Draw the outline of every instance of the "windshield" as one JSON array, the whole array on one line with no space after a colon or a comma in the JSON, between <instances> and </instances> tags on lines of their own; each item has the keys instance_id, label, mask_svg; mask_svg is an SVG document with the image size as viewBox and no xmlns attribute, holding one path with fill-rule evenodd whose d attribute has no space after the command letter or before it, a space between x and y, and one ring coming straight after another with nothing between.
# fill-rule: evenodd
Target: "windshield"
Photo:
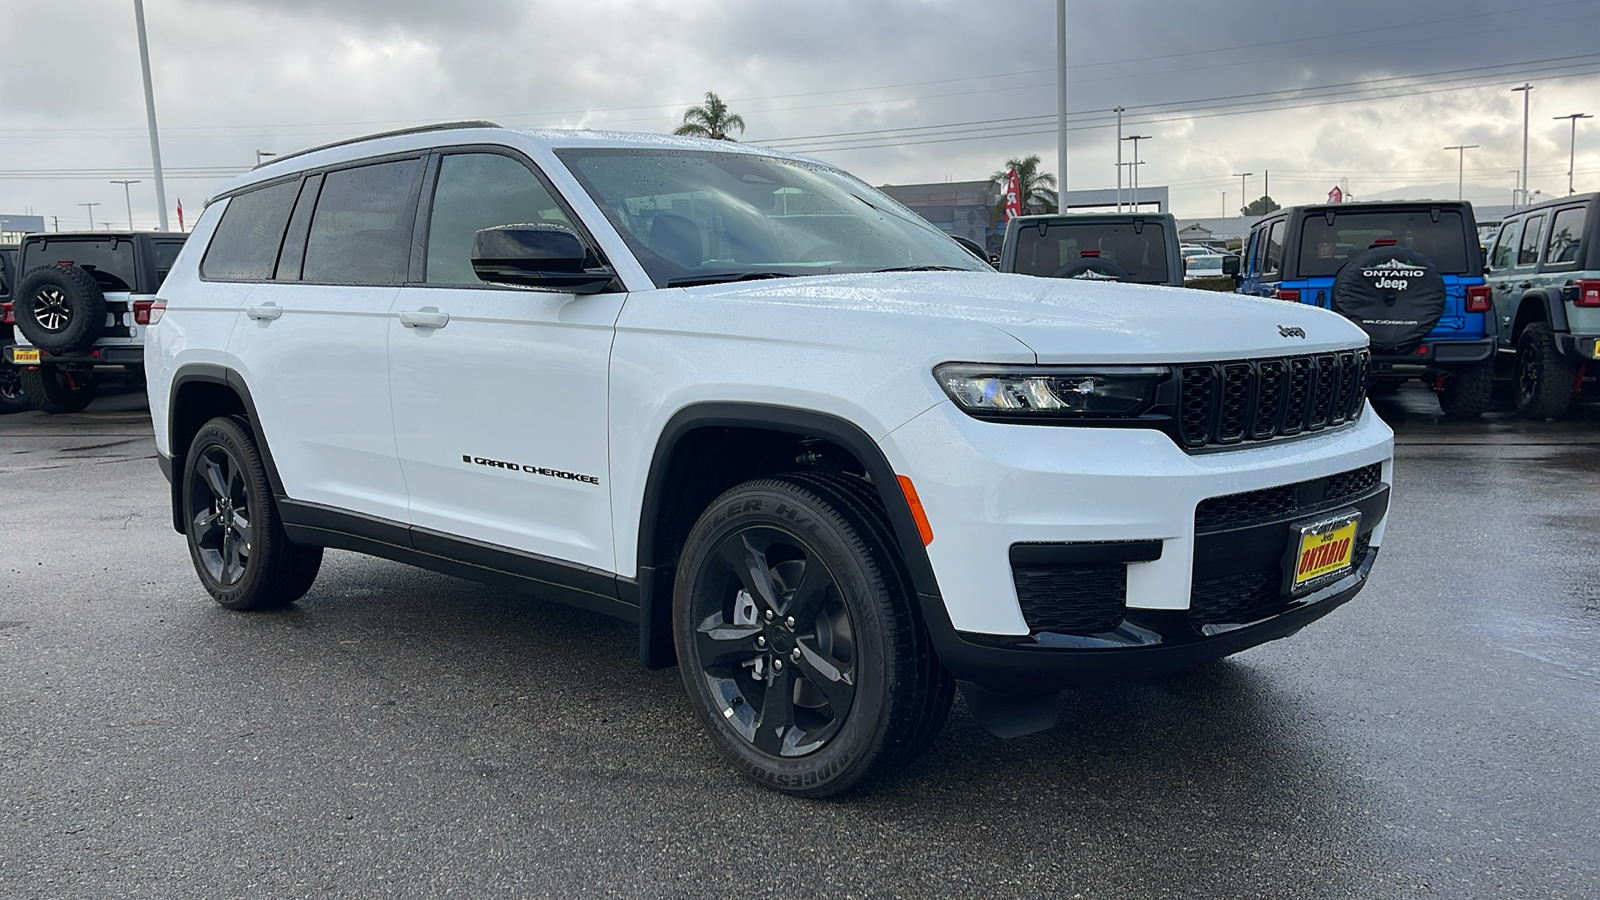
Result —
<instances>
[{"instance_id":1,"label":"windshield","mask_svg":"<svg viewBox=\"0 0 1600 900\"><path fill-rule=\"evenodd\" d=\"M1071 277L1073 268L1085 258L1109 261L1127 271L1130 281L1141 283L1163 283L1169 278L1165 229L1160 222L1145 220L1141 222L1045 222L1024 225L1018 229L1015 271L1023 274L1051 277Z\"/></svg>"},{"instance_id":2,"label":"windshield","mask_svg":"<svg viewBox=\"0 0 1600 900\"><path fill-rule=\"evenodd\" d=\"M750 278L914 268L942 268L982 271L988 267L934 226L852 176L817 164L739 153L675 150L573 148L556 153L607 216L658 288Z\"/></svg>"},{"instance_id":3,"label":"windshield","mask_svg":"<svg viewBox=\"0 0 1600 900\"><path fill-rule=\"evenodd\" d=\"M1396 245L1422 253L1443 273L1476 275L1475 252L1469 257L1467 240L1460 213L1453 210L1441 210L1436 221L1429 209L1336 212L1330 225L1325 214L1313 213L1305 217L1298 265L1300 277L1334 276L1348 259L1376 245L1377 241L1393 241Z\"/></svg>"}]
</instances>

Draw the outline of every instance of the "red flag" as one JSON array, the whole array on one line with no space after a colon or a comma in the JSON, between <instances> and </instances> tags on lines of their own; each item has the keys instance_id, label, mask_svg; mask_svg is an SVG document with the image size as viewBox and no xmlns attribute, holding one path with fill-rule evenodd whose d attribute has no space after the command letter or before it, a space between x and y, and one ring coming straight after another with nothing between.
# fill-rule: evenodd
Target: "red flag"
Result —
<instances>
[{"instance_id":1,"label":"red flag","mask_svg":"<svg viewBox=\"0 0 1600 900\"><path fill-rule=\"evenodd\" d=\"M1018 174L1014 168L1007 171L1005 190L1005 218L1007 222L1012 218L1022 215L1022 207Z\"/></svg>"},{"instance_id":2,"label":"red flag","mask_svg":"<svg viewBox=\"0 0 1600 900\"><path fill-rule=\"evenodd\" d=\"M176 211L180 232L184 231L183 209L181 201L181 198L178 198Z\"/></svg>"},{"instance_id":3,"label":"red flag","mask_svg":"<svg viewBox=\"0 0 1600 900\"><path fill-rule=\"evenodd\" d=\"M1343 192L1339 186L1334 186L1328 194L1328 203L1341 203L1343 200Z\"/></svg>"}]
</instances>

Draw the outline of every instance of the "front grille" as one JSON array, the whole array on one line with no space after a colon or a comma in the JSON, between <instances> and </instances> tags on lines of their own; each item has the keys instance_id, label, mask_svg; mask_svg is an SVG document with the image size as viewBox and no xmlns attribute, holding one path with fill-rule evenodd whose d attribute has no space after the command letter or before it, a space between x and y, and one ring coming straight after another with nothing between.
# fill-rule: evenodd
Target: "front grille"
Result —
<instances>
[{"instance_id":1,"label":"front grille","mask_svg":"<svg viewBox=\"0 0 1600 900\"><path fill-rule=\"evenodd\" d=\"M1253 622L1272 614L1287 599L1282 592L1284 574L1280 568L1274 567L1193 581L1189 616L1192 625L1197 629L1209 625L1238 625ZM1370 533L1358 538L1351 557L1358 570L1370 551Z\"/></svg>"},{"instance_id":2,"label":"front grille","mask_svg":"<svg viewBox=\"0 0 1600 900\"><path fill-rule=\"evenodd\" d=\"M1340 425L1359 417L1364 404L1371 375L1370 352L1365 349L1263 360L1241 360L1180 366L1178 432L1183 448L1193 450L1298 435Z\"/></svg>"},{"instance_id":3,"label":"front grille","mask_svg":"<svg viewBox=\"0 0 1600 900\"><path fill-rule=\"evenodd\" d=\"M1060 634L1089 635L1104 633L1115 629L1125 618L1126 563L1013 567L1013 576L1022 612L1031 632L1051 632Z\"/></svg>"},{"instance_id":4,"label":"front grille","mask_svg":"<svg viewBox=\"0 0 1600 900\"><path fill-rule=\"evenodd\" d=\"M1299 512L1328 506L1363 494L1378 484L1382 476L1381 464L1375 463L1361 468L1318 479L1223 496L1208 498L1197 505L1195 519L1196 529L1236 527L1258 521L1286 517Z\"/></svg>"}]
</instances>

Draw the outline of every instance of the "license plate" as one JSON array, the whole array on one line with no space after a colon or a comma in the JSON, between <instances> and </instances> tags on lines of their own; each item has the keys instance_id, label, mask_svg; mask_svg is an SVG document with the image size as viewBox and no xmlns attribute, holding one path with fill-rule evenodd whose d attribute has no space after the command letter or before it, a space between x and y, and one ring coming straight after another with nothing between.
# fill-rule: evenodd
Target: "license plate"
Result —
<instances>
[{"instance_id":1,"label":"license plate","mask_svg":"<svg viewBox=\"0 0 1600 900\"><path fill-rule=\"evenodd\" d=\"M14 364L38 364L41 360L41 351L37 349L32 349L14 348L12 355Z\"/></svg>"},{"instance_id":2,"label":"license plate","mask_svg":"<svg viewBox=\"0 0 1600 900\"><path fill-rule=\"evenodd\" d=\"M1298 548L1294 561L1294 572L1290 590L1297 590L1349 570L1353 564L1353 554L1360 518L1359 512L1350 512L1309 524L1295 526L1298 532Z\"/></svg>"}]
</instances>

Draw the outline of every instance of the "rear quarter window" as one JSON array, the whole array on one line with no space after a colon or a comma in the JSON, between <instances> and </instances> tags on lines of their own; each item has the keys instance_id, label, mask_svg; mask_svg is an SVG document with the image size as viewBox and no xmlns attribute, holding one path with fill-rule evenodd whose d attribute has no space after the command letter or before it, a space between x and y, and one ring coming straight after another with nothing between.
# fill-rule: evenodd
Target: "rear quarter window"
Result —
<instances>
[{"instance_id":1,"label":"rear quarter window","mask_svg":"<svg viewBox=\"0 0 1600 900\"><path fill-rule=\"evenodd\" d=\"M236 195L230 199L201 263L201 276L214 280L266 280L271 278L286 224L299 187L299 181L289 181ZM161 252L158 248L158 268Z\"/></svg>"},{"instance_id":2,"label":"rear quarter window","mask_svg":"<svg viewBox=\"0 0 1600 900\"><path fill-rule=\"evenodd\" d=\"M1581 256L1581 242L1586 219L1586 208L1579 206L1560 210L1556 213L1551 226L1545 254L1546 265L1563 266L1577 263Z\"/></svg>"},{"instance_id":3,"label":"rear quarter window","mask_svg":"<svg viewBox=\"0 0 1600 900\"><path fill-rule=\"evenodd\" d=\"M1435 222L1429 209L1413 210L1376 210L1352 212L1336 212L1331 225L1321 213L1307 214L1302 229L1298 267L1300 277L1334 276L1349 259L1383 241L1393 241L1397 246L1413 250L1429 258L1441 272L1449 274L1475 274L1476 240L1472 241L1471 251L1461 214L1454 210L1441 210Z\"/></svg>"}]
</instances>

